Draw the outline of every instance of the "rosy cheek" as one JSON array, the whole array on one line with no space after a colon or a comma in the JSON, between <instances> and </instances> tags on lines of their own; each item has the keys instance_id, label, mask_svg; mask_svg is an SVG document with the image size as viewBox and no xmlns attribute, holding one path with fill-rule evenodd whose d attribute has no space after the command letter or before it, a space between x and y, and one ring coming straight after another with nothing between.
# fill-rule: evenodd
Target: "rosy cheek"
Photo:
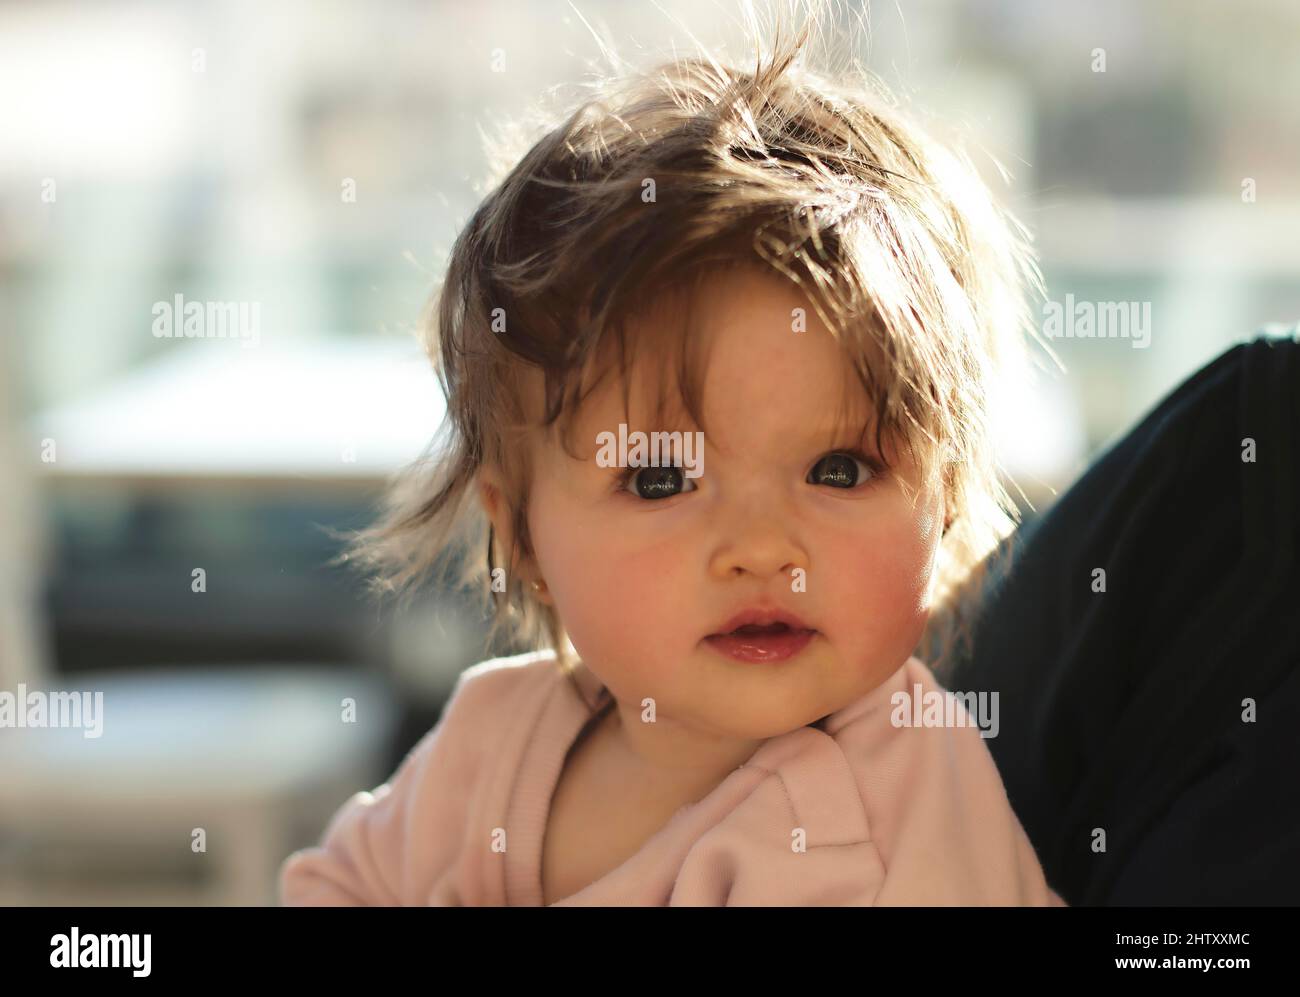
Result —
<instances>
[{"instance_id":1,"label":"rosy cheek","mask_svg":"<svg viewBox=\"0 0 1300 997\"><path fill-rule=\"evenodd\" d=\"M556 507L544 502L535 506L536 516L532 525L540 561L561 616L578 651L590 658L609 661L638 656L638 644L653 642L654 628L662 618L662 592L672 584L665 576L672 567L671 551L658 544L646 550L632 549L623 531L587 517L556 516Z\"/></svg>"},{"instance_id":2,"label":"rosy cheek","mask_svg":"<svg viewBox=\"0 0 1300 997\"><path fill-rule=\"evenodd\" d=\"M671 608L671 594L684 588L675 575L681 570L683 558L673 556L673 549L669 545L653 543L644 548L621 544L608 535L602 535L602 543L589 551L588 568L583 584L583 601L597 612L605 628L622 634L629 644L664 638Z\"/></svg>"},{"instance_id":3,"label":"rosy cheek","mask_svg":"<svg viewBox=\"0 0 1300 997\"><path fill-rule=\"evenodd\" d=\"M895 648L912 644L925 624L933 541L922 536L915 522L895 522L891 527L874 528L835 548L832 575L839 579L832 601L834 618L844 640L859 647Z\"/></svg>"}]
</instances>

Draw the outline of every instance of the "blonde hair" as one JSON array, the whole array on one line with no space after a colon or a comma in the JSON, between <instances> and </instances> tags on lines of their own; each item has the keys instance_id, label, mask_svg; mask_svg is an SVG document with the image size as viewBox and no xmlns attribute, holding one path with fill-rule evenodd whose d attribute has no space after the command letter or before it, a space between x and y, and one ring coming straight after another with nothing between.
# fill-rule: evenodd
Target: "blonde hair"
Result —
<instances>
[{"instance_id":1,"label":"blonde hair","mask_svg":"<svg viewBox=\"0 0 1300 997\"><path fill-rule=\"evenodd\" d=\"M540 377L544 384L543 424L565 433L584 398L581 388L598 357L618 356L626 386L628 318L648 301L704 279L721 266L756 265L799 288L840 343L874 411L877 438L899 442L931 483L941 483L952 520L942 540L935 599L949 605L938 655L970 627L956 607L957 591L977 592L985 558L1015 526L1016 514L992 456L987 402L997 368L1036 334L1025 291L1042 287L1024 229L996 206L965 154L952 153L910 124L882 86L860 69L831 78L805 67L800 58L819 22L812 18L745 69L720 64L707 54L676 58L644 72L628 71L591 85L595 91L516 158L457 236L427 324L427 345L447 402L447 418L425 454L396 480L377 524L355 535L347 557L369 571L375 592L401 592L442 564L444 580L489 594L500 542L475 498L482 469L500 472L512 525L507 565L531 549L526 516L530 476L528 382ZM563 669L573 664L562 619L510 574L504 592L495 593L491 638L506 626L525 648L552 647ZM675 383L692 416L702 425L699 364L688 332L677 332ZM669 350L653 349L667 369Z\"/></svg>"}]
</instances>

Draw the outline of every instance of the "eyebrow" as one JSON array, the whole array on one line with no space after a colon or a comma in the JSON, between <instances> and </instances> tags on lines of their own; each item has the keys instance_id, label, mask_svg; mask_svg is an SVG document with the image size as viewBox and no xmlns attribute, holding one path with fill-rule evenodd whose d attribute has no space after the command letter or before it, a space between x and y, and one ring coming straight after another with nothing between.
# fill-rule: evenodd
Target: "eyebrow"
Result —
<instances>
[{"instance_id":1,"label":"eyebrow","mask_svg":"<svg viewBox=\"0 0 1300 997\"><path fill-rule=\"evenodd\" d=\"M867 413L861 418L847 418L815 427L800 435L798 439L810 442L817 441L836 440L855 433L854 444L869 440L874 444L873 430L876 422L874 415Z\"/></svg>"}]
</instances>

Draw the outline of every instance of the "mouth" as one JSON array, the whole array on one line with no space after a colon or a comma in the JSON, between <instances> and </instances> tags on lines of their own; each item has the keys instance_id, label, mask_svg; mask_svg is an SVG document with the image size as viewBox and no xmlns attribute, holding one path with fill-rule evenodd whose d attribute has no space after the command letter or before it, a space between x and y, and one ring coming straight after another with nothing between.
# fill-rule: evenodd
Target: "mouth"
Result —
<instances>
[{"instance_id":1,"label":"mouth","mask_svg":"<svg viewBox=\"0 0 1300 997\"><path fill-rule=\"evenodd\" d=\"M704 641L717 651L736 660L752 662L770 662L787 660L799 654L819 633L796 618L778 613L776 618L766 621L752 619L728 622L729 629L706 637ZM756 616L760 614L742 614L746 616Z\"/></svg>"}]
</instances>

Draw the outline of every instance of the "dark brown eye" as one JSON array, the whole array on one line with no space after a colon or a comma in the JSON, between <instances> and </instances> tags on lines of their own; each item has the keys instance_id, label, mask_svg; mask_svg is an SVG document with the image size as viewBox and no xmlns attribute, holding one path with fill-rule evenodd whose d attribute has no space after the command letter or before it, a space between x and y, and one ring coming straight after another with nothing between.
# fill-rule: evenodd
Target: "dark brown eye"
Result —
<instances>
[{"instance_id":1,"label":"dark brown eye","mask_svg":"<svg viewBox=\"0 0 1300 997\"><path fill-rule=\"evenodd\" d=\"M808 483L828 485L835 488L848 489L855 487L861 482L873 478L876 472L864 458L846 452L837 452L823 457L814 465L807 479Z\"/></svg>"},{"instance_id":2,"label":"dark brown eye","mask_svg":"<svg viewBox=\"0 0 1300 997\"><path fill-rule=\"evenodd\" d=\"M651 500L662 499L693 491L696 487L691 479L685 476L681 467L673 466L647 467L630 469L625 479L625 486L640 498ZM689 483L690 488L683 487Z\"/></svg>"}]
</instances>

